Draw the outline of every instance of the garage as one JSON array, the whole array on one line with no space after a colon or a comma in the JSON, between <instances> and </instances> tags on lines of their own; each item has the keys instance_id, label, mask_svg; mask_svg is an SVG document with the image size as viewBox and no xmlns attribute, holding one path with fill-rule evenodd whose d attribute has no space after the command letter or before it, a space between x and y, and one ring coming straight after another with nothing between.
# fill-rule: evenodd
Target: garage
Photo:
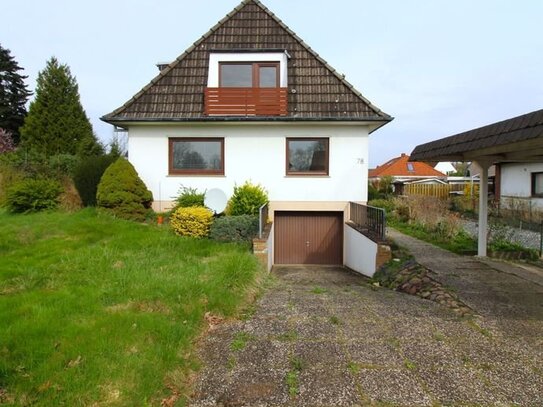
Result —
<instances>
[{"instance_id":1,"label":"garage","mask_svg":"<svg viewBox=\"0 0 543 407\"><path fill-rule=\"evenodd\" d=\"M276 211L274 215L274 240L275 264L312 264L343 265L343 212L309 212L287 211Z\"/></svg>"}]
</instances>

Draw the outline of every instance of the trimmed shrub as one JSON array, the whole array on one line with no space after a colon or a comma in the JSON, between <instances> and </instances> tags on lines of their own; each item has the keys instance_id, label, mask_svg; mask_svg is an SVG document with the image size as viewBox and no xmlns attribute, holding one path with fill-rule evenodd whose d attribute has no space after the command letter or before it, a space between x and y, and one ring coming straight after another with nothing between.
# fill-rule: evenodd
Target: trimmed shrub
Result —
<instances>
[{"instance_id":1,"label":"trimmed shrub","mask_svg":"<svg viewBox=\"0 0 543 407\"><path fill-rule=\"evenodd\" d=\"M224 242L250 242L257 234L259 222L258 216L248 215L241 215L237 216L223 216L215 219L211 227L210 234L211 239Z\"/></svg>"},{"instance_id":2,"label":"trimmed shrub","mask_svg":"<svg viewBox=\"0 0 543 407\"><path fill-rule=\"evenodd\" d=\"M234 186L234 195L230 198L227 209L227 214L232 216L245 215L258 215L260 207L268 202L268 196L266 191L260 184L254 185L247 181L241 186Z\"/></svg>"},{"instance_id":3,"label":"trimmed shrub","mask_svg":"<svg viewBox=\"0 0 543 407\"><path fill-rule=\"evenodd\" d=\"M138 175L134 167L125 158L119 158L107 168L102 177L97 189L97 205L113 215L125 219L137 221L144 221L153 199L152 195Z\"/></svg>"},{"instance_id":4,"label":"trimmed shrub","mask_svg":"<svg viewBox=\"0 0 543 407\"><path fill-rule=\"evenodd\" d=\"M181 236L200 238L207 237L209 234L210 228L213 221L213 214L209 209L202 207L189 207L187 208L179 208L173 212L170 218L170 224L175 233Z\"/></svg>"},{"instance_id":5,"label":"trimmed shrub","mask_svg":"<svg viewBox=\"0 0 543 407\"><path fill-rule=\"evenodd\" d=\"M175 199L175 205L172 211L176 210L177 208L184 207L204 207L205 191L204 193L200 193L194 188L184 186L180 186L178 193L179 195Z\"/></svg>"},{"instance_id":6,"label":"trimmed shrub","mask_svg":"<svg viewBox=\"0 0 543 407\"><path fill-rule=\"evenodd\" d=\"M7 207L10 212L17 213L25 213L43 211L41 210L55 209L58 205L59 201L59 197L62 191L62 187L57 181L49 179L27 179L13 183L7 192Z\"/></svg>"},{"instance_id":7,"label":"trimmed shrub","mask_svg":"<svg viewBox=\"0 0 543 407\"><path fill-rule=\"evenodd\" d=\"M74 170L74 182L84 206L96 206L96 199L97 189L100 182L101 178L105 171L118 157L107 155L102 156L92 156L81 160Z\"/></svg>"}]
</instances>

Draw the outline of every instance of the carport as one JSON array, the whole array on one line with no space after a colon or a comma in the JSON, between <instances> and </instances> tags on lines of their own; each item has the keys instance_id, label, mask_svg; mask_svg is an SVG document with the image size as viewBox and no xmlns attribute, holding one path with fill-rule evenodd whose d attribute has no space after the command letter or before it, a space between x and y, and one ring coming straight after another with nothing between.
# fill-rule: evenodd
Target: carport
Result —
<instances>
[{"instance_id":1,"label":"carport","mask_svg":"<svg viewBox=\"0 0 543 407\"><path fill-rule=\"evenodd\" d=\"M478 255L485 258L487 254L488 200L488 170L491 165L505 163L543 162L543 109L468 131L417 146L410 155L411 161L459 161L466 162L475 161L482 169L480 178L479 209Z\"/></svg>"}]
</instances>

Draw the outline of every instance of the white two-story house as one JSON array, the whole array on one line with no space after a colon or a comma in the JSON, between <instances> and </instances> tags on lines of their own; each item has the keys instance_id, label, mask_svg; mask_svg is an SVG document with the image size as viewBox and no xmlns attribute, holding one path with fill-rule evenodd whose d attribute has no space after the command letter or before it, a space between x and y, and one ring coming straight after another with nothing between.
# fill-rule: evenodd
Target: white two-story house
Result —
<instances>
[{"instance_id":1,"label":"white two-story house","mask_svg":"<svg viewBox=\"0 0 543 407\"><path fill-rule=\"evenodd\" d=\"M367 199L368 135L393 119L372 104L258 0L245 0L173 62L162 67L159 75L121 107L101 119L128 130L128 158L155 197L154 208L166 209L182 185L200 190L220 189L230 197L234 187L248 180L262 185L268 192L270 200L270 218L274 220L274 263L345 264L344 226L350 201L364 203Z\"/></svg>"}]
</instances>

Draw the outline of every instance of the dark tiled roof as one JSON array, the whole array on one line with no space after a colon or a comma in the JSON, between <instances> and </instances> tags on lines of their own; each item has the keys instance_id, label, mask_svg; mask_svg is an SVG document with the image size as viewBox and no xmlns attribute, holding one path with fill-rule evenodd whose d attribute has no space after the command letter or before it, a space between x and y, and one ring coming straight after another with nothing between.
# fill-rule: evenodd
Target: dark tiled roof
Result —
<instances>
[{"instance_id":1,"label":"dark tiled roof","mask_svg":"<svg viewBox=\"0 0 543 407\"><path fill-rule=\"evenodd\" d=\"M522 142L533 139L543 138L543 109L513 118L454 135L431 142L417 146L411 154L411 160L425 161L426 160L439 160L447 157L461 159L464 154L493 147L503 146Z\"/></svg>"},{"instance_id":2,"label":"dark tiled roof","mask_svg":"<svg viewBox=\"0 0 543 407\"><path fill-rule=\"evenodd\" d=\"M279 120L373 120L385 123L393 119L373 105L321 58L270 11L257 0L245 0L188 49L123 106L101 118L107 122L139 121L210 120L204 114L204 90L207 84L209 57L210 51L238 49L247 49L260 50L279 49L286 50L291 57L288 63L288 116ZM234 118L228 120L240 120Z\"/></svg>"}]
</instances>

